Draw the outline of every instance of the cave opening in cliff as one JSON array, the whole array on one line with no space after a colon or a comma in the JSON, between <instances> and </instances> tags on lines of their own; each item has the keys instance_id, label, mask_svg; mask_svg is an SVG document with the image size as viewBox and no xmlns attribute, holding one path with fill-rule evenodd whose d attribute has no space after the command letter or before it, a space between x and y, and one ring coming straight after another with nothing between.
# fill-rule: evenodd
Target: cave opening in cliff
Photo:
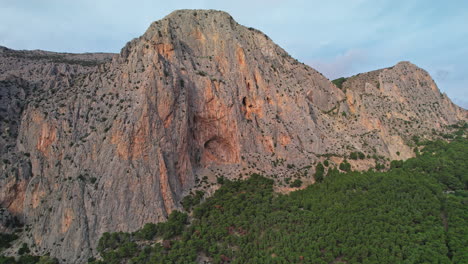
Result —
<instances>
[{"instance_id":1,"label":"cave opening in cliff","mask_svg":"<svg viewBox=\"0 0 468 264\"><path fill-rule=\"evenodd\" d=\"M204 144L204 149L203 158L204 162L212 162L210 161L219 162L233 162L236 160L235 153L234 149L228 140L222 137L218 136L214 136L208 140Z\"/></svg>"}]
</instances>

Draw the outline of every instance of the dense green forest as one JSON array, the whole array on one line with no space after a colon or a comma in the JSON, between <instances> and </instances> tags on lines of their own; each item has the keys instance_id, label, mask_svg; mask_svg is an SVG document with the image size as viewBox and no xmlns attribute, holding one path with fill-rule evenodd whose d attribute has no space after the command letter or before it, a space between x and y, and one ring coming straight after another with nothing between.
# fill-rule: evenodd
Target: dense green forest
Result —
<instances>
[{"instance_id":1,"label":"dense green forest","mask_svg":"<svg viewBox=\"0 0 468 264\"><path fill-rule=\"evenodd\" d=\"M342 173L332 168L323 176L323 170L319 170L322 181L305 189L285 195L274 193L272 189L273 181L256 174L244 181L223 181L223 186L211 197L200 204L200 192L186 200L185 208L190 209L189 215L179 212L173 212L166 223L148 224L136 233L106 233L99 242L99 251L103 260L91 260L92 263L192 263L204 261L218 263L444 263L468 263L468 140L459 134L451 143L440 141L421 143L424 147L415 158L404 161L393 161L388 172L356 172Z\"/></svg>"},{"instance_id":2,"label":"dense green forest","mask_svg":"<svg viewBox=\"0 0 468 264\"><path fill-rule=\"evenodd\" d=\"M468 263L468 142L464 131L449 137L450 143L444 141L418 142L415 150L418 157L404 161L392 161L390 170L385 172L374 171L342 173L327 162L315 164L317 183L304 189L284 195L273 192L273 180L254 174L246 181L221 179L222 187L211 197L203 200L203 193L199 191L183 199L182 206L188 213L173 211L166 222L155 224L149 223L135 233L105 233L99 241L98 248L101 258L88 260L91 264L112 263L231 263L462 263ZM0 256L0 263L58 263L53 258L29 256L27 247L23 247L20 260ZM1 246L6 248L15 237L5 236L2 240Z\"/></svg>"}]
</instances>

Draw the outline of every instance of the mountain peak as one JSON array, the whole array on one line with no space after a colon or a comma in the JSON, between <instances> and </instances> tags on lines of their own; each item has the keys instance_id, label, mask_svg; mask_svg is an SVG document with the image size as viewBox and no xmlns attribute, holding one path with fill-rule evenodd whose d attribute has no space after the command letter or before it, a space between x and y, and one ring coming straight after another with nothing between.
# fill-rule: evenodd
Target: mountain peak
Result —
<instances>
[{"instance_id":1,"label":"mountain peak","mask_svg":"<svg viewBox=\"0 0 468 264\"><path fill-rule=\"evenodd\" d=\"M0 173L0 204L13 214L20 216L31 229L23 238L41 253L47 253L70 263L84 263L96 251L99 235L109 231L136 231L146 223L163 221L172 211L180 209L183 197L193 191L202 190L209 194L217 188L217 177L240 179L257 172L272 175L279 190L289 190L285 183L301 179L305 185L315 182L311 165L328 159L336 169L351 152L394 159L405 159L415 155L409 143L414 135L422 135L466 119L466 113L441 96L432 80L423 70L413 70L408 62L401 62L391 69L376 71L349 78L340 90L321 74L294 59L261 32L236 23L228 13L214 10L179 10L152 24L143 36L129 42L120 54L105 64L85 64L81 58L88 55L53 54L49 52L21 51L22 57L0 52L0 89L5 96L0 96L0 105L5 106L0 119L1 131L9 131L7 137L0 137L0 160L4 160ZM385 159L350 160L353 169L366 170ZM22 77L17 80L7 79L12 73Z\"/></svg>"},{"instance_id":2,"label":"mountain peak","mask_svg":"<svg viewBox=\"0 0 468 264\"><path fill-rule=\"evenodd\" d=\"M233 24L237 24L229 13L222 11L217 10L191 9L183 9L174 11L160 20L153 22L148 29L148 32L155 28L159 28L163 25L169 26L173 29L180 27L208 27L206 26L222 27L221 25L233 23Z\"/></svg>"},{"instance_id":3,"label":"mountain peak","mask_svg":"<svg viewBox=\"0 0 468 264\"><path fill-rule=\"evenodd\" d=\"M232 16L228 13L224 11L219 10L207 9L179 9L181 10L176 10L172 12L168 15L163 18L164 19L170 19L187 17L187 16L196 18L201 19L210 17L215 16L220 17L224 17L232 20Z\"/></svg>"},{"instance_id":4,"label":"mountain peak","mask_svg":"<svg viewBox=\"0 0 468 264\"><path fill-rule=\"evenodd\" d=\"M397 63L394 67L400 67L408 69L422 69L415 64L409 61L401 61Z\"/></svg>"},{"instance_id":5,"label":"mountain peak","mask_svg":"<svg viewBox=\"0 0 468 264\"><path fill-rule=\"evenodd\" d=\"M146 46L146 45L153 46L164 43L172 45L175 50L179 44L186 44L193 43L193 39L204 40L208 39L207 35L211 35L213 39L226 40L232 38L234 32L238 30L241 26L226 12L217 10L191 9L181 9L173 12L161 19L153 22L142 36L134 39L130 41L122 48L121 53L122 57L126 58L136 46L140 44ZM150 41L154 45L148 45ZM257 29L253 31L259 32Z\"/></svg>"},{"instance_id":6,"label":"mountain peak","mask_svg":"<svg viewBox=\"0 0 468 264\"><path fill-rule=\"evenodd\" d=\"M412 62L408 61L401 61L396 64L397 65L414 65Z\"/></svg>"}]
</instances>

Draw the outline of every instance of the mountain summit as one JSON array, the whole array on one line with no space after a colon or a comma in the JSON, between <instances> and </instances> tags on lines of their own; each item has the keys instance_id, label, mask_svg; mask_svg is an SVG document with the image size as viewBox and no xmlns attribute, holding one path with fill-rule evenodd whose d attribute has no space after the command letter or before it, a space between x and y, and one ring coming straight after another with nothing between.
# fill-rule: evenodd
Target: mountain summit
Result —
<instances>
[{"instance_id":1,"label":"mountain summit","mask_svg":"<svg viewBox=\"0 0 468 264\"><path fill-rule=\"evenodd\" d=\"M314 183L312 164L327 159L336 167L353 152L365 154L362 160L350 160L353 169L364 170L391 159L405 159L414 156L411 144L415 136L433 136L433 132L445 131L447 126L467 119L467 112L453 104L438 88L428 73L410 63L402 62L393 67L350 77L338 87L314 69L297 61L260 31L239 25L226 12L207 10L179 10L152 24L144 35L129 42L119 54L65 54L1 49L0 54L0 88L2 108L0 154L3 161L0 182L0 205L28 226L20 238L42 254L47 253L72 263L82 263L95 254L99 237L106 231L135 231L146 223L163 221L172 210L182 210L181 199L193 190L204 190L209 194L217 188L217 177L244 178L256 171L275 179L277 191L290 191L285 182L299 178L306 184Z\"/></svg>"}]
</instances>

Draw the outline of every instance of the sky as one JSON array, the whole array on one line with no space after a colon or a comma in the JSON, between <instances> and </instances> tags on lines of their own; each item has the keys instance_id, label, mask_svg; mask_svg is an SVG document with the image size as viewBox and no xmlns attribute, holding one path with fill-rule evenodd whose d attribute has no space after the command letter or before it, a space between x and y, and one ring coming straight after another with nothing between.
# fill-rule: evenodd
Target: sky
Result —
<instances>
[{"instance_id":1,"label":"sky","mask_svg":"<svg viewBox=\"0 0 468 264\"><path fill-rule=\"evenodd\" d=\"M410 61L429 72L442 92L446 93L455 103L468 109L468 1L464 0L316 0L243 0L231 1L209 0L178 0L174 1L140 0L127 1L110 0L0 0L0 45L15 49L38 49L65 52L118 52L128 41L143 34L152 21L159 20L176 9L215 9L229 12L238 23L261 30L294 57L318 70L331 79L391 66L401 61Z\"/></svg>"}]
</instances>

